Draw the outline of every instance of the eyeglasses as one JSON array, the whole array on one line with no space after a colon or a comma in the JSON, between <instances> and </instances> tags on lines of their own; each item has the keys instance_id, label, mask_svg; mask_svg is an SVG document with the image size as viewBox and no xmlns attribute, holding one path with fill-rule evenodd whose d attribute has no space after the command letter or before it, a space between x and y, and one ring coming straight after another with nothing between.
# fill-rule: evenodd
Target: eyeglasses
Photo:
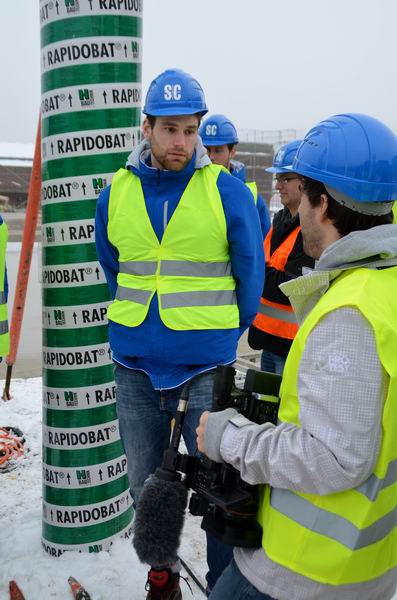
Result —
<instances>
[{"instance_id":1,"label":"eyeglasses","mask_svg":"<svg viewBox=\"0 0 397 600\"><path fill-rule=\"evenodd\" d=\"M293 180L300 179L300 177L294 176L290 177L277 177L275 178L276 184L278 184L287 185L288 183L289 182Z\"/></svg>"}]
</instances>

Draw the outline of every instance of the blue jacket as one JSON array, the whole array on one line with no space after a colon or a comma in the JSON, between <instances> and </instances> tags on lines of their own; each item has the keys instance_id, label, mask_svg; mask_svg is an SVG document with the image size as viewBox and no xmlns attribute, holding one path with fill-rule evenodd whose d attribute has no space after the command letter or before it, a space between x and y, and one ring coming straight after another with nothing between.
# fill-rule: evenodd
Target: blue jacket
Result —
<instances>
[{"instance_id":1,"label":"blue jacket","mask_svg":"<svg viewBox=\"0 0 397 600\"><path fill-rule=\"evenodd\" d=\"M258 193L257 201L256 205L259 216L262 232L263 238L264 240L270 228L271 224L270 212L262 196ZM246 184L246 171L244 163L240 162L232 159L230 171L233 176L239 179Z\"/></svg>"},{"instance_id":2,"label":"blue jacket","mask_svg":"<svg viewBox=\"0 0 397 600\"><path fill-rule=\"evenodd\" d=\"M263 243L258 216L247 187L226 173L220 173L217 183L225 214L233 275L237 283L236 293L240 316L240 329L175 331L166 327L162 322L159 315L157 294L152 299L147 317L142 324L136 327L127 327L109 320L109 338L114 360L129 368L142 370L148 374L155 389L165 389L175 387L199 373L221 364L231 363L235 360L238 340L243 331L249 326L256 314L264 282L264 260ZM197 144L195 152L189 164L180 172L163 171L150 167L150 145L144 140L130 156L127 165L141 180L148 214L157 237L161 241L165 229L195 169L210 163L201 142ZM107 233L110 186L99 195L96 214L96 243L99 260L103 268L113 299L117 286L118 262L118 250L109 243Z\"/></svg>"}]
</instances>

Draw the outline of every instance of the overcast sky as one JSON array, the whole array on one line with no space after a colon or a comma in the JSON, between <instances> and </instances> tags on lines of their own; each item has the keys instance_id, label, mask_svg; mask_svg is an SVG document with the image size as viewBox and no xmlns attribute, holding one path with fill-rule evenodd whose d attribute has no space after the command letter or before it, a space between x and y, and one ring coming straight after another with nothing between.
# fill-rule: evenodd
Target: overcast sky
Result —
<instances>
[{"instance_id":1,"label":"overcast sky","mask_svg":"<svg viewBox=\"0 0 397 600\"><path fill-rule=\"evenodd\" d=\"M143 67L143 87L145 92L151 79L166 67L180 67L194 75L203 86L210 112L226 113L240 129L275 130L293 128L301 134L321 119L339 112L352 111L370 114L384 121L397 132L397 35L397 0L144 0ZM40 45L39 0L0 0L0 86L0 142L34 142L40 102Z\"/></svg>"}]
</instances>

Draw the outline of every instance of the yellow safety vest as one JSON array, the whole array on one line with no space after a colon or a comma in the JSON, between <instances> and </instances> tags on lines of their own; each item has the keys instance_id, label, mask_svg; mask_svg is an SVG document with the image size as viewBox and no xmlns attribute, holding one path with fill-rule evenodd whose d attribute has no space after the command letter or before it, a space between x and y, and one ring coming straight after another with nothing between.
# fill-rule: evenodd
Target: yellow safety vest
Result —
<instances>
[{"instance_id":1,"label":"yellow safety vest","mask_svg":"<svg viewBox=\"0 0 397 600\"><path fill-rule=\"evenodd\" d=\"M108 319L129 327L139 326L146 317L152 297L158 293L160 318L168 328L175 330L231 329L239 327L239 314L235 290L236 282L232 275L226 221L220 196L216 183L222 167L211 164L194 172L165 230L161 243L156 236L147 213L140 179L129 170L120 169L113 178L109 203L108 235L110 243L119 250L119 263L118 286L115 299L108 309Z\"/></svg>"},{"instance_id":2,"label":"yellow safety vest","mask_svg":"<svg viewBox=\"0 0 397 600\"><path fill-rule=\"evenodd\" d=\"M3 222L0 226L0 356L5 356L9 353L10 345L8 322L7 306L4 287L5 287L5 269L6 249L8 237L8 230L7 225Z\"/></svg>"},{"instance_id":3,"label":"yellow safety vest","mask_svg":"<svg viewBox=\"0 0 397 600\"><path fill-rule=\"evenodd\" d=\"M256 206L257 203L258 195L257 185L256 182L246 182L246 185L250 190L254 198L254 202Z\"/></svg>"},{"instance_id":4,"label":"yellow safety vest","mask_svg":"<svg viewBox=\"0 0 397 600\"><path fill-rule=\"evenodd\" d=\"M395 201L393 207L393 223L397 224L397 201Z\"/></svg>"},{"instance_id":5,"label":"yellow safety vest","mask_svg":"<svg viewBox=\"0 0 397 600\"><path fill-rule=\"evenodd\" d=\"M259 519L263 528L263 549L272 560L315 581L336 586L372 580L386 573L397 566L397 364L396 356L397 340L397 266L380 270L362 268L345 272L336 279L302 324L293 343L286 363L280 392L281 398L279 417L282 422L290 422L299 427L299 399L297 386L299 365L307 337L324 315L345 306L357 308L369 322L373 329L380 361L390 379L387 396L383 409L381 446L375 467L370 477L357 488L322 496L263 486L259 514Z\"/></svg>"}]
</instances>

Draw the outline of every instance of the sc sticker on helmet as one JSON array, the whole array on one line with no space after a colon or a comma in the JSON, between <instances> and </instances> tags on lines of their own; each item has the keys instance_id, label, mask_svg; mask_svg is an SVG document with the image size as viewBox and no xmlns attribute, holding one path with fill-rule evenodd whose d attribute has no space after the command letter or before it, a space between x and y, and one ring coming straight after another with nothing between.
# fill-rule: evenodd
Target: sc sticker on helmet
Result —
<instances>
[{"instance_id":1,"label":"sc sticker on helmet","mask_svg":"<svg viewBox=\"0 0 397 600\"><path fill-rule=\"evenodd\" d=\"M164 87L164 99L168 101L172 101L173 100L177 101L181 100L181 85L179 84L166 84Z\"/></svg>"}]
</instances>

